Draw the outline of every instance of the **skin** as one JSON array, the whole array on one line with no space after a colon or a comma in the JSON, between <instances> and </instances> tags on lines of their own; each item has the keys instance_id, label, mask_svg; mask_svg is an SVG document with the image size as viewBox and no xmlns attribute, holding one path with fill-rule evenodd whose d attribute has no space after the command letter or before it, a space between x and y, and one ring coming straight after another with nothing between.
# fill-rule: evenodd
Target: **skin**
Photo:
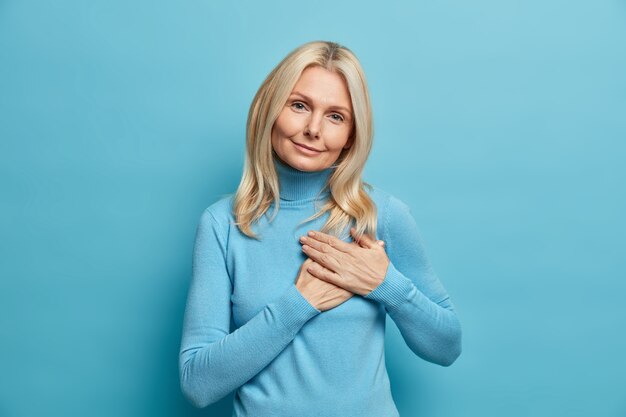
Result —
<instances>
[{"instance_id":1,"label":"skin","mask_svg":"<svg viewBox=\"0 0 626 417\"><path fill-rule=\"evenodd\" d=\"M353 116L350 95L346 83L339 74L314 65L304 70L283 108L272 129L271 140L273 149L281 160L296 169L303 171L319 171L330 167L339 157L343 149L348 149L353 143ZM308 302L319 310L325 311L343 303L355 294L366 295L378 286L384 279L389 262L382 241L375 241L366 236L358 240L351 228L354 241L347 243L331 235L311 230L308 236L301 237L302 249L308 257L301 265L295 285ZM303 150L296 143L316 150L312 152Z\"/></svg>"},{"instance_id":2,"label":"skin","mask_svg":"<svg viewBox=\"0 0 626 417\"><path fill-rule=\"evenodd\" d=\"M299 239L303 244L302 249L314 262L307 266L307 270L317 278L333 284L349 291L354 294L366 295L375 289L384 279L389 263L382 241L375 241L364 234L359 241L355 233L355 229L351 227L351 233L356 242L348 243L334 236L316 231L309 231L307 236L303 236Z\"/></svg>"},{"instance_id":3,"label":"skin","mask_svg":"<svg viewBox=\"0 0 626 417\"><path fill-rule=\"evenodd\" d=\"M353 127L352 107L349 91L343 79L338 73L329 71L319 66L313 66L304 70L294 87L272 129L271 140L273 149L282 161L301 171L319 171L329 167L338 159L342 150L350 147L353 142L350 138ZM295 144L301 144L318 151L313 154L305 152Z\"/></svg>"}]
</instances>

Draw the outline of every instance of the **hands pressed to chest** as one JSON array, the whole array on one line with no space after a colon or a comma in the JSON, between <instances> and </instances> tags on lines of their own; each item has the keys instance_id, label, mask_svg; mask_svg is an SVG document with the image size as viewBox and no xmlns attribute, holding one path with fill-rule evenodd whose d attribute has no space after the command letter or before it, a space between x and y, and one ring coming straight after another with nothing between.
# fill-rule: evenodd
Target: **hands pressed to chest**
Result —
<instances>
[{"instance_id":1,"label":"hands pressed to chest","mask_svg":"<svg viewBox=\"0 0 626 417\"><path fill-rule=\"evenodd\" d=\"M303 252L311 259L306 261L306 269L313 277L327 282L348 291L353 294L366 295L376 288L384 280L389 263L383 241L376 241L363 234L359 241L352 227L350 231L354 239L350 244L334 236L317 231L309 231L307 236L302 236L300 240Z\"/></svg>"}]
</instances>

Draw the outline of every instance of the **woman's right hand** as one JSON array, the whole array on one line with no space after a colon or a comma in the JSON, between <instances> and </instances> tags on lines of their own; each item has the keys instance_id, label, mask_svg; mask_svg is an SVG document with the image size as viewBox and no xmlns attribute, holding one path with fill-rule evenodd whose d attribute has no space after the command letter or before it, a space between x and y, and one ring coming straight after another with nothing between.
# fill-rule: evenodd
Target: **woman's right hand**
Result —
<instances>
[{"instance_id":1,"label":"woman's right hand","mask_svg":"<svg viewBox=\"0 0 626 417\"><path fill-rule=\"evenodd\" d=\"M306 300L317 309L321 311L325 311L333 308L341 304L346 301L355 294L342 288L313 276L307 269L310 264L315 262L311 258L307 258L303 263L300 268L295 285ZM386 242L378 239L377 243L384 247Z\"/></svg>"},{"instance_id":2,"label":"woman's right hand","mask_svg":"<svg viewBox=\"0 0 626 417\"><path fill-rule=\"evenodd\" d=\"M306 268L315 261L308 257L303 263L300 268L295 285L302 295L312 306L321 311L325 311L333 308L341 304L346 301L354 295L353 293L335 285L315 277Z\"/></svg>"}]
</instances>

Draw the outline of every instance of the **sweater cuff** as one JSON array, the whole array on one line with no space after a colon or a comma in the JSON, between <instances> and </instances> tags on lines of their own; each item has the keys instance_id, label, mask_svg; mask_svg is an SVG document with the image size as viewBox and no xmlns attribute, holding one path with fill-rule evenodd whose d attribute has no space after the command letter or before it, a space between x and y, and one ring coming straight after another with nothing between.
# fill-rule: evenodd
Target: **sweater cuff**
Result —
<instances>
[{"instance_id":1,"label":"sweater cuff","mask_svg":"<svg viewBox=\"0 0 626 417\"><path fill-rule=\"evenodd\" d=\"M384 279L376 288L363 297L365 298L377 301L385 305L389 309L394 309L409 301L410 294L415 288L415 287L411 280L406 277L396 269L394 265L390 262Z\"/></svg>"},{"instance_id":2,"label":"sweater cuff","mask_svg":"<svg viewBox=\"0 0 626 417\"><path fill-rule=\"evenodd\" d=\"M287 329L297 331L309 320L322 312L308 302L293 283L287 289L273 304L274 313Z\"/></svg>"}]
</instances>

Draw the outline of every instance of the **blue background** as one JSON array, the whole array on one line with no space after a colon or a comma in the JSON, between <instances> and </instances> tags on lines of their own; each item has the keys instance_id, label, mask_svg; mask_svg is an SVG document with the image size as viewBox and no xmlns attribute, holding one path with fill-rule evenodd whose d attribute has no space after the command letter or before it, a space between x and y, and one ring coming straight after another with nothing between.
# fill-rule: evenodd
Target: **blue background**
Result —
<instances>
[{"instance_id":1,"label":"blue background","mask_svg":"<svg viewBox=\"0 0 626 417\"><path fill-rule=\"evenodd\" d=\"M375 117L375 143L364 178L408 202L420 227L432 263L455 303L464 331L463 355L448 369L414 357L389 319L387 361L395 400L403 417L626 416L626 325L625 280L626 2L622 0L580 0L365 2L90 1L58 0L53 2L5 0L0 3L0 370L0 416L229 416L232 395L202 411L192 408L180 394L177 365L184 306L190 275L194 232L202 210L222 195L237 189L243 162L245 123L249 104L265 76L290 50L307 41L321 39L344 43L361 59L371 88Z\"/></svg>"}]
</instances>

